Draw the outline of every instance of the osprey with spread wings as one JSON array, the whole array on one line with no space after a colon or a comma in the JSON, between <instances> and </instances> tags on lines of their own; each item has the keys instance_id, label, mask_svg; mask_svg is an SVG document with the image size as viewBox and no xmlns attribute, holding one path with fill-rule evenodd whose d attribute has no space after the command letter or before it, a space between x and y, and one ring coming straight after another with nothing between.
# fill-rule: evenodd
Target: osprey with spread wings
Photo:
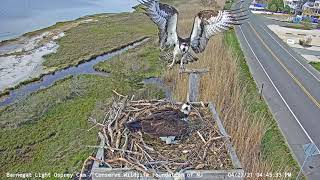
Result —
<instances>
[{"instance_id":1,"label":"osprey with spread wings","mask_svg":"<svg viewBox=\"0 0 320 180\"><path fill-rule=\"evenodd\" d=\"M180 68L184 68L184 64L199 60L195 55L196 54L202 53L205 49L210 38L217 33L227 30L234 25L240 25L239 21L247 19L247 14L242 15L240 14L246 11L241 9L218 11L210 10L204 10L198 13L194 19L193 28L190 37L185 39L180 37L177 33L178 12L175 8L171 6L166 4L160 3L156 0L140 0L141 4L144 5L144 9L146 13L154 23L158 26L159 30L159 39L160 47L161 51L167 50L172 51L171 54L172 61L168 68L172 68L174 64L180 62ZM182 59L176 59L179 55Z\"/></svg>"}]
</instances>

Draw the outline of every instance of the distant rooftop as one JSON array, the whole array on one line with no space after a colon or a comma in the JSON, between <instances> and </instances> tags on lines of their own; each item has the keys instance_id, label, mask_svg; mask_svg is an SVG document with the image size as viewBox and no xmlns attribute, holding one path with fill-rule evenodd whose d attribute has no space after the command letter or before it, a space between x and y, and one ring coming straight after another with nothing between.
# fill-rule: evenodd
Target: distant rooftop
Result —
<instances>
[{"instance_id":1,"label":"distant rooftop","mask_svg":"<svg viewBox=\"0 0 320 180\"><path fill-rule=\"evenodd\" d=\"M319 9L317 8L320 8L320 0L317 0L313 1L311 0L307 2L302 6L304 7L315 8Z\"/></svg>"}]
</instances>

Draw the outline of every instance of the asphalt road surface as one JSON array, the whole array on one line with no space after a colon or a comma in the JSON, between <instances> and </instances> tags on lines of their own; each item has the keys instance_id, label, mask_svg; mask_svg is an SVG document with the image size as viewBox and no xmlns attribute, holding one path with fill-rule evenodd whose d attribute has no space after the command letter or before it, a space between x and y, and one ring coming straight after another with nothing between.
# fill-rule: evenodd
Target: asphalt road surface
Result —
<instances>
[{"instance_id":1,"label":"asphalt road surface","mask_svg":"<svg viewBox=\"0 0 320 180\"><path fill-rule=\"evenodd\" d=\"M287 142L296 159L301 166L306 156L303 148L303 144L314 143L317 151L320 149L320 73L308 64L306 60L294 51L271 31L268 29L267 25L273 22L260 15L255 15L250 12L248 22L236 28L236 33L246 58L247 64L259 88L264 84L263 95ZM320 155L316 155L308 158L304 169L304 173L308 179L320 180ZM242 4L237 4L236 7L248 7L251 1L247 1Z\"/></svg>"}]
</instances>

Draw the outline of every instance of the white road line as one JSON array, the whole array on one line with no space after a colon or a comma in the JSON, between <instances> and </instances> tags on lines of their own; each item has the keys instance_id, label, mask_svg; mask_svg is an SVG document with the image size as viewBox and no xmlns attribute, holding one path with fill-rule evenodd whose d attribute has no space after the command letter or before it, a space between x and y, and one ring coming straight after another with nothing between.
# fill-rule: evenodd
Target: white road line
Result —
<instances>
[{"instance_id":1,"label":"white road line","mask_svg":"<svg viewBox=\"0 0 320 180\"><path fill-rule=\"evenodd\" d=\"M317 145L314 142L306 130L302 125L298 118L297 117L288 104L285 100L280 92L273 82L266 70L263 66L262 64L256 55L248 41L242 30L241 26L239 26L241 32L245 40L249 47L255 58L258 62L264 72L271 83L272 85L275 89L282 100L293 116L294 118L297 122L306 135L310 141L311 143L315 144L316 147L319 152L319 149Z\"/></svg>"},{"instance_id":2,"label":"white road line","mask_svg":"<svg viewBox=\"0 0 320 180\"><path fill-rule=\"evenodd\" d=\"M297 62L309 73L319 82L320 82L320 79L317 77L308 69L298 60L285 48L268 32L267 31L263 26L262 28L275 42L283 49Z\"/></svg>"}]
</instances>

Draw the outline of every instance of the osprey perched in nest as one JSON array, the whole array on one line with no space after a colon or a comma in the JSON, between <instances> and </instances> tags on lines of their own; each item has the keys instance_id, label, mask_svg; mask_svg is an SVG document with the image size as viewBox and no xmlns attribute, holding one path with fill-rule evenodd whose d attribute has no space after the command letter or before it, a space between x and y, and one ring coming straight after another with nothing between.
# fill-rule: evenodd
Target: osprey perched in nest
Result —
<instances>
[{"instance_id":1,"label":"osprey perched in nest","mask_svg":"<svg viewBox=\"0 0 320 180\"><path fill-rule=\"evenodd\" d=\"M176 143L174 141L176 137L180 137L188 133L189 124L188 121L188 117L191 111L191 106L188 102L182 105L181 109L167 108L158 110L154 112L148 116L143 118L137 119L126 124L127 128L132 132L140 131L151 136L155 137L159 137L163 140L168 144Z\"/></svg>"},{"instance_id":2,"label":"osprey perched in nest","mask_svg":"<svg viewBox=\"0 0 320 180\"><path fill-rule=\"evenodd\" d=\"M175 63L180 62L180 68L184 68L184 64L186 64L189 62L197 61L199 59L194 55L197 54L202 53L205 49L210 38L217 33L221 32L228 29L234 25L241 25L240 21L247 19L247 14L241 16L241 13L247 11L240 9L219 11L209 10L200 11L196 16L194 20L193 27L190 37L185 39L178 36L177 31L178 12L175 8L171 6L166 4L160 3L156 0L140 0L140 4L144 5L144 9L146 13L154 23L158 26L159 30L159 38L160 48L162 51L165 50L172 51L169 56L169 57L174 56L172 58L172 62L169 66L171 69ZM177 60L178 55L182 58ZM168 55L165 55L167 59Z\"/></svg>"}]
</instances>

